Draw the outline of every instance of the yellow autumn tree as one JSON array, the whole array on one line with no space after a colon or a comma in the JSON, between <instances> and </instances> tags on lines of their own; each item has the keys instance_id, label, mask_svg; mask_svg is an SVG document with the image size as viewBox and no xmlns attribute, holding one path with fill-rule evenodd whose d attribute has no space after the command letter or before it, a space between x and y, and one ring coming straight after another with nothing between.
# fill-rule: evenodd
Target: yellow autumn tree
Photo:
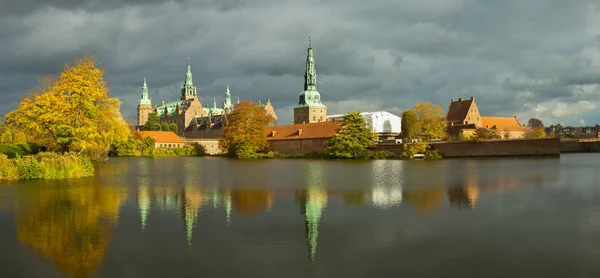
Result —
<instances>
[{"instance_id":1,"label":"yellow autumn tree","mask_svg":"<svg viewBox=\"0 0 600 278\"><path fill-rule=\"evenodd\" d=\"M271 119L263 107L248 101L243 101L236 105L233 112L228 116L226 125L223 130L223 135L219 142L219 148L223 151L240 158L247 158L267 147L266 128Z\"/></svg>"},{"instance_id":2,"label":"yellow autumn tree","mask_svg":"<svg viewBox=\"0 0 600 278\"><path fill-rule=\"evenodd\" d=\"M97 67L97 58L86 54L83 58L75 60L74 65L66 64L63 71L58 77L52 76L43 77L39 79L40 86L33 90L32 94L24 98L17 109L9 113L6 117L7 124L16 128L26 131L29 141L41 144L54 151L73 151L87 154L95 159L105 156L110 145L127 139L129 132L128 128L119 111L120 101L109 96L109 91L103 78L104 70Z\"/></svg>"},{"instance_id":3,"label":"yellow autumn tree","mask_svg":"<svg viewBox=\"0 0 600 278\"><path fill-rule=\"evenodd\" d=\"M442 139L446 138L445 125L443 117L443 112L442 108L438 105L427 102L421 103L416 103L413 108L416 116L415 134L417 138L424 139L422 140L428 141L432 139Z\"/></svg>"}]
</instances>

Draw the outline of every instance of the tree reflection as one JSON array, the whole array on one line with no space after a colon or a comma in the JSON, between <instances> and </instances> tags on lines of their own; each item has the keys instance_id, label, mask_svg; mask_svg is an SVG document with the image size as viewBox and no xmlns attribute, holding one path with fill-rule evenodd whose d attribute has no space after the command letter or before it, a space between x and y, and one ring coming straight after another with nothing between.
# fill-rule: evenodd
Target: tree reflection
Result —
<instances>
[{"instance_id":1,"label":"tree reflection","mask_svg":"<svg viewBox=\"0 0 600 278\"><path fill-rule=\"evenodd\" d=\"M239 213L246 216L263 210L267 210L271 206L273 199L273 191L258 189L231 189L231 201L234 209Z\"/></svg>"},{"instance_id":2,"label":"tree reflection","mask_svg":"<svg viewBox=\"0 0 600 278\"><path fill-rule=\"evenodd\" d=\"M462 208L468 208L473 209L475 206L478 198L479 192L479 188L475 185L468 185L468 186L448 188L448 195L449 201L451 206L461 209Z\"/></svg>"},{"instance_id":3,"label":"tree reflection","mask_svg":"<svg viewBox=\"0 0 600 278\"><path fill-rule=\"evenodd\" d=\"M17 212L16 222L18 231L18 239L24 244L32 247L41 254L53 260L59 270L71 277L87 277L96 272L105 255L112 229L117 224L119 217L119 207L127 197L127 192L120 188L102 187L94 185L73 184L66 186L60 183L60 187L50 186L37 190L19 190L17 198L21 205Z\"/></svg>"},{"instance_id":4,"label":"tree reflection","mask_svg":"<svg viewBox=\"0 0 600 278\"><path fill-rule=\"evenodd\" d=\"M406 203L413 205L417 212L432 212L438 210L441 206L443 202L444 192L444 187L436 187L432 188L417 190L410 190L408 189L403 192L403 198Z\"/></svg>"}]
</instances>

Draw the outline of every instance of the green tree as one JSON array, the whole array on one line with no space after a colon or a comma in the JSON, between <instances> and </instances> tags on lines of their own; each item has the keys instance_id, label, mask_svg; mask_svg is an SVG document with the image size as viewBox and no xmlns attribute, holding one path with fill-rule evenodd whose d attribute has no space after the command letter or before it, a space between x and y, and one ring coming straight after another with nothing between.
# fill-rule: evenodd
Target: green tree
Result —
<instances>
[{"instance_id":1,"label":"green tree","mask_svg":"<svg viewBox=\"0 0 600 278\"><path fill-rule=\"evenodd\" d=\"M178 128L177 124L173 123L172 122L169 126L169 130L175 133L176 134L178 134Z\"/></svg>"},{"instance_id":2,"label":"green tree","mask_svg":"<svg viewBox=\"0 0 600 278\"><path fill-rule=\"evenodd\" d=\"M401 124L401 131L403 138L405 138L409 139L414 137L417 125L417 118L415 113L414 110L407 110L402 113Z\"/></svg>"},{"instance_id":3,"label":"green tree","mask_svg":"<svg viewBox=\"0 0 600 278\"><path fill-rule=\"evenodd\" d=\"M536 118L530 118L528 121L528 127L529 127L535 130L536 129L543 129L544 127L544 125L542 121Z\"/></svg>"},{"instance_id":4,"label":"green tree","mask_svg":"<svg viewBox=\"0 0 600 278\"><path fill-rule=\"evenodd\" d=\"M161 130L161 126L160 119L157 113L155 112L149 114L148 119L143 128L146 131L159 131Z\"/></svg>"},{"instance_id":5,"label":"green tree","mask_svg":"<svg viewBox=\"0 0 600 278\"><path fill-rule=\"evenodd\" d=\"M161 125L160 131L170 131L170 128L168 123L164 122Z\"/></svg>"},{"instance_id":6,"label":"green tree","mask_svg":"<svg viewBox=\"0 0 600 278\"><path fill-rule=\"evenodd\" d=\"M334 158L343 158L347 159L356 158L360 158L368 156L369 152L369 148L373 148L376 138L375 134L367 128L366 123L360 112L351 112L343 116L343 121L340 127L327 144L327 153Z\"/></svg>"},{"instance_id":7,"label":"green tree","mask_svg":"<svg viewBox=\"0 0 600 278\"><path fill-rule=\"evenodd\" d=\"M422 103L415 103L413 110L416 116L417 122L414 136L418 138L426 141L430 141L432 139L442 139L446 138L445 123L443 118L442 109L439 105L435 105L428 102Z\"/></svg>"},{"instance_id":8,"label":"green tree","mask_svg":"<svg viewBox=\"0 0 600 278\"><path fill-rule=\"evenodd\" d=\"M267 146L266 128L271 120L271 116L267 114L264 108L252 102L244 101L235 105L233 112L227 117L227 123L223 129L223 134L219 142L219 148L223 151L240 158L249 158L258 151L264 150Z\"/></svg>"},{"instance_id":9,"label":"green tree","mask_svg":"<svg viewBox=\"0 0 600 278\"><path fill-rule=\"evenodd\" d=\"M118 99L110 97L106 84L103 78L104 71L97 67L97 59L86 54L82 59L76 59L73 66L66 64L62 73L57 77L50 76L39 79L40 87L22 101L17 109L9 113L6 117L6 123L15 130L27 131L27 137L36 143L46 146L49 150L60 151L74 151L88 154L94 159L106 156L110 145L119 141L126 140L129 134L126 124L119 111L120 103Z\"/></svg>"},{"instance_id":10,"label":"green tree","mask_svg":"<svg viewBox=\"0 0 600 278\"><path fill-rule=\"evenodd\" d=\"M474 134L474 139L477 140L488 140L501 139L502 137L500 133L497 130L489 128L477 128Z\"/></svg>"}]
</instances>

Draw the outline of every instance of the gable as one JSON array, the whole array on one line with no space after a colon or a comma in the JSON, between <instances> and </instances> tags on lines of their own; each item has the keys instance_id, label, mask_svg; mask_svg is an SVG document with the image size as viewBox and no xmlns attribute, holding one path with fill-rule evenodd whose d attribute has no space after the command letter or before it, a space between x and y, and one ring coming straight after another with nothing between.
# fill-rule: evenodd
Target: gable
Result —
<instances>
[{"instance_id":1,"label":"gable","mask_svg":"<svg viewBox=\"0 0 600 278\"><path fill-rule=\"evenodd\" d=\"M452 100L445 119L448 122L464 122L470 110L473 103L474 103L474 99L466 100L459 99L458 101L454 101Z\"/></svg>"}]
</instances>

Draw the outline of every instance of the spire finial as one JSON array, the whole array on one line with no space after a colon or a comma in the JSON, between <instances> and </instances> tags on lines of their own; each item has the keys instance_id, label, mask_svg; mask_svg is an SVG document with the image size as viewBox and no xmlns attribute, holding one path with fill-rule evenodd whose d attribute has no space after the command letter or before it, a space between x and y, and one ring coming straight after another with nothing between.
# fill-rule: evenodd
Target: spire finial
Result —
<instances>
[{"instance_id":1,"label":"spire finial","mask_svg":"<svg viewBox=\"0 0 600 278\"><path fill-rule=\"evenodd\" d=\"M310 35L308 38L309 42L309 48L313 47L312 46L312 43Z\"/></svg>"},{"instance_id":2,"label":"spire finial","mask_svg":"<svg viewBox=\"0 0 600 278\"><path fill-rule=\"evenodd\" d=\"M147 84L146 81L146 77L144 77L144 86L148 85Z\"/></svg>"},{"instance_id":3,"label":"spire finial","mask_svg":"<svg viewBox=\"0 0 600 278\"><path fill-rule=\"evenodd\" d=\"M240 99L238 95L237 100L238 105L240 103Z\"/></svg>"},{"instance_id":4,"label":"spire finial","mask_svg":"<svg viewBox=\"0 0 600 278\"><path fill-rule=\"evenodd\" d=\"M213 98L213 107L216 108L217 108L216 103L216 98Z\"/></svg>"}]
</instances>

